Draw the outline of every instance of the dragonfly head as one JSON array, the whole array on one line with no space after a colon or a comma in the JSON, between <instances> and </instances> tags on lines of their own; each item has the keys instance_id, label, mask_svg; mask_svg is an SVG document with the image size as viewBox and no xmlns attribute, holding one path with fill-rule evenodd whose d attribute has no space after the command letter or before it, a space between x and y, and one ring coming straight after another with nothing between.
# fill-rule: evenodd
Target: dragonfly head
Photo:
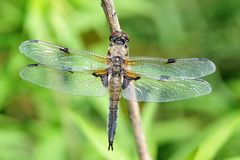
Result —
<instances>
[{"instance_id":1,"label":"dragonfly head","mask_svg":"<svg viewBox=\"0 0 240 160\"><path fill-rule=\"evenodd\" d=\"M121 56L123 60L124 59L128 56L128 45L127 43L129 42L128 35L125 33L121 31L115 31L117 32L113 32L109 38L110 40L110 46L108 50L108 56L110 57ZM112 62L114 61L112 60L111 60Z\"/></svg>"},{"instance_id":2,"label":"dragonfly head","mask_svg":"<svg viewBox=\"0 0 240 160\"><path fill-rule=\"evenodd\" d=\"M116 44L117 45L126 45L127 47L127 44L129 41L128 35L124 32L120 31L116 31L112 33L109 38L110 42L110 45Z\"/></svg>"}]
</instances>

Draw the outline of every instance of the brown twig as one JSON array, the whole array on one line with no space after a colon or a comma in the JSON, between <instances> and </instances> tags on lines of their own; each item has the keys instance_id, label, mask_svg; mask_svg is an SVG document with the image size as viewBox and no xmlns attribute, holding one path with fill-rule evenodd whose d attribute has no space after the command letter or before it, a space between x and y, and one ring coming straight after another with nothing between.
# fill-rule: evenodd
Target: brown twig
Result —
<instances>
[{"instance_id":1,"label":"brown twig","mask_svg":"<svg viewBox=\"0 0 240 160\"><path fill-rule=\"evenodd\" d=\"M115 8L113 1L114 0L102 0L102 4L101 4L103 8L105 15L107 19L107 21L109 24L110 29L111 33L118 31L121 31L119 22Z\"/></svg>"},{"instance_id":2,"label":"brown twig","mask_svg":"<svg viewBox=\"0 0 240 160\"><path fill-rule=\"evenodd\" d=\"M141 160L149 160L151 159L147 149L147 145L146 143L144 134L141 123L141 118L140 113L139 106L137 102L133 102L129 101L128 104L129 104L128 107L130 119L132 124L135 137L138 151L139 156ZM119 22L115 8L113 1L114 0L102 0L102 6L105 13L105 15L109 24L110 29L111 33L118 31L122 31L121 30ZM134 94L136 93L131 93Z\"/></svg>"},{"instance_id":3,"label":"brown twig","mask_svg":"<svg viewBox=\"0 0 240 160\"><path fill-rule=\"evenodd\" d=\"M128 101L129 107L128 106L129 114L133 128L136 141L138 152L139 156L141 160L151 160L150 156L148 152L147 145L146 143L144 134L141 123L141 119L139 107L138 102L130 101Z\"/></svg>"}]
</instances>

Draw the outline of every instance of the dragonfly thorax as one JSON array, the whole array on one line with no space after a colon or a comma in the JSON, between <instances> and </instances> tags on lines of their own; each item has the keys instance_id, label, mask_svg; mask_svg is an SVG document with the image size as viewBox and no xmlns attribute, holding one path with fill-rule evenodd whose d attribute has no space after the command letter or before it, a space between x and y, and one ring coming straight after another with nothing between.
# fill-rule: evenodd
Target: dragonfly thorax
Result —
<instances>
[{"instance_id":1,"label":"dragonfly thorax","mask_svg":"<svg viewBox=\"0 0 240 160\"><path fill-rule=\"evenodd\" d=\"M110 68L110 73L113 75L120 75L118 76L122 75L123 71L122 65L123 63L123 58L120 56L114 56L112 57L111 58L111 64L109 70Z\"/></svg>"},{"instance_id":2,"label":"dragonfly thorax","mask_svg":"<svg viewBox=\"0 0 240 160\"><path fill-rule=\"evenodd\" d=\"M111 56L111 61L113 66L121 66L123 63L123 58L119 56L113 56L112 58Z\"/></svg>"}]
</instances>

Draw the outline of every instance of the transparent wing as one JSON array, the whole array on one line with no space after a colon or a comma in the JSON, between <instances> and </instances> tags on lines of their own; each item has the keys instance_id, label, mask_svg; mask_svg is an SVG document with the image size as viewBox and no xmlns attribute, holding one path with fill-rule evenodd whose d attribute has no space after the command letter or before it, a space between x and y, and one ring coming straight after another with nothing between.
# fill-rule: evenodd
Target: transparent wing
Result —
<instances>
[{"instance_id":1,"label":"transparent wing","mask_svg":"<svg viewBox=\"0 0 240 160\"><path fill-rule=\"evenodd\" d=\"M145 78L141 78L141 79L134 81L130 82L130 83L127 87L127 88L122 91L122 94L125 99L136 101L151 102L164 102L180 100L205 95L211 92L211 87L206 81L199 79L192 79L173 81L160 81L152 79Z\"/></svg>"},{"instance_id":2,"label":"transparent wing","mask_svg":"<svg viewBox=\"0 0 240 160\"><path fill-rule=\"evenodd\" d=\"M103 86L103 85L100 78L98 77L93 76L91 73L87 72L72 72L60 70L49 68L43 65L33 64L35 65L29 65L22 69L20 73L20 76L24 79L33 83L40 86L48 88L65 93L77 95L94 96L102 96L106 94L107 90L107 88Z\"/></svg>"},{"instance_id":3,"label":"transparent wing","mask_svg":"<svg viewBox=\"0 0 240 160\"><path fill-rule=\"evenodd\" d=\"M175 59L165 59L141 57L137 57L135 58L130 58L126 60L125 59L125 64L128 66L127 69L142 76L159 80L165 80L166 77L168 77L168 80L173 80L192 79L196 79L205 76L214 72L216 67L215 67L214 63L207 59L203 58L197 58Z\"/></svg>"},{"instance_id":4,"label":"transparent wing","mask_svg":"<svg viewBox=\"0 0 240 160\"><path fill-rule=\"evenodd\" d=\"M22 43L19 47L19 49L23 54L37 62L43 64L48 65L54 68L64 70L79 71L90 70L103 69L107 67L107 58L104 56L102 56L93 52L82 51L73 49L70 49L52 44L45 42L37 40L30 40Z\"/></svg>"}]
</instances>

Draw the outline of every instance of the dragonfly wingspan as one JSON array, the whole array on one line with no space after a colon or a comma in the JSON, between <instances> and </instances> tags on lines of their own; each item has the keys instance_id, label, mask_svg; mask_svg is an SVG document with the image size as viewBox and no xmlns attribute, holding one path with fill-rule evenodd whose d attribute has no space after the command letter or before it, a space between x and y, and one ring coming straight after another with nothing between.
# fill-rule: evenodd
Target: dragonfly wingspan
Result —
<instances>
[{"instance_id":1,"label":"dragonfly wingspan","mask_svg":"<svg viewBox=\"0 0 240 160\"><path fill-rule=\"evenodd\" d=\"M122 94L125 99L136 101L149 102L165 102L179 100L186 99L203 95L205 95L211 92L211 87L206 81L199 79L188 79L184 80L168 81L162 81L153 79L143 78L139 78L141 79L135 81L131 81L128 86L124 89L123 88Z\"/></svg>"},{"instance_id":2,"label":"dragonfly wingspan","mask_svg":"<svg viewBox=\"0 0 240 160\"><path fill-rule=\"evenodd\" d=\"M141 57L138 57L134 58L130 58L125 61L126 65L127 65L127 69L142 76L158 80L162 80L162 78L168 77L169 82L170 81L187 79L196 79L205 76L214 72L216 68L213 62L205 58L197 58L175 59L165 59L153 58Z\"/></svg>"},{"instance_id":3,"label":"dragonfly wingspan","mask_svg":"<svg viewBox=\"0 0 240 160\"><path fill-rule=\"evenodd\" d=\"M78 71L92 70L103 69L107 67L107 58L104 56L102 56L93 52L82 51L74 49L70 49L45 42L37 40L30 40L22 43L19 48L22 53L28 57L39 63L50 66L56 69Z\"/></svg>"},{"instance_id":4,"label":"dragonfly wingspan","mask_svg":"<svg viewBox=\"0 0 240 160\"><path fill-rule=\"evenodd\" d=\"M106 94L108 90L102 83L101 78L93 75L89 72L76 72L61 70L54 69L44 65L38 64L32 64L34 65L29 65L22 69L20 73L20 76L24 79L33 83L40 86L48 88L65 93L76 95L95 96L102 96Z\"/></svg>"}]
</instances>

